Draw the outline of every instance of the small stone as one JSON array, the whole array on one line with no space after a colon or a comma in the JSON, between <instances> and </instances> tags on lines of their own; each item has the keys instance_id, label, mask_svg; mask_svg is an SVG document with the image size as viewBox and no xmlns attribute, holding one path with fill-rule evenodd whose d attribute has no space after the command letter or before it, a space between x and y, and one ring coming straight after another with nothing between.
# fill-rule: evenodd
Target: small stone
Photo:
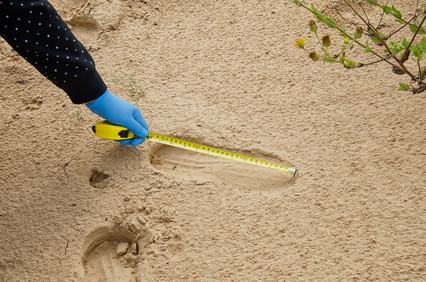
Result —
<instances>
[{"instance_id":1,"label":"small stone","mask_svg":"<svg viewBox=\"0 0 426 282\"><path fill-rule=\"evenodd\" d=\"M169 223L173 221L172 217L168 216L162 216L161 219L163 222Z\"/></svg>"},{"instance_id":2,"label":"small stone","mask_svg":"<svg viewBox=\"0 0 426 282\"><path fill-rule=\"evenodd\" d=\"M137 243L133 243L130 247L129 249L129 253L136 254L138 253L138 247Z\"/></svg>"},{"instance_id":3,"label":"small stone","mask_svg":"<svg viewBox=\"0 0 426 282\"><path fill-rule=\"evenodd\" d=\"M122 256L122 255L126 254L127 251L129 247L129 243L125 242L121 242L123 243L119 243L117 247L117 254L118 256Z\"/></svg>"}]
</instances>

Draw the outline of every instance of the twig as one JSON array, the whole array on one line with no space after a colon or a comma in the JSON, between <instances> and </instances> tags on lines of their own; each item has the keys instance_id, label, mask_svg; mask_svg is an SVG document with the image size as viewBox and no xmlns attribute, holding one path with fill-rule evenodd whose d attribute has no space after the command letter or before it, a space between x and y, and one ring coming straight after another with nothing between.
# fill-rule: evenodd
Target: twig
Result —
<instances>
[{"instance_id":1,"label":"twig","mask_svg":"<svg viewBox=\"0 0 426 282\"><path fill-rule=\"evenodd\" d=\"M406 22L403 26L398 29L390 34L390 35L387 36L387 38L389 38L393 35L401 30L405 27L410 24L410 22L417 18L417 15L414 15L412 19L409 20L411 21Z\"/></svg>"},{"instance_id":2,"label":"twig","mask_svg":"<svg viewBox=\"0 0 426 282\"><path fill-rule=\"evenodd\" d=\"M426 15L425 15L422 20L422 21L419 25L409 44L405 50L403 56L402 55L403 59L405 56L408 57L408 53L411 46L414 41L414 40L422 26L425 21L426 17Z\"/></svg>"}]
</instances>

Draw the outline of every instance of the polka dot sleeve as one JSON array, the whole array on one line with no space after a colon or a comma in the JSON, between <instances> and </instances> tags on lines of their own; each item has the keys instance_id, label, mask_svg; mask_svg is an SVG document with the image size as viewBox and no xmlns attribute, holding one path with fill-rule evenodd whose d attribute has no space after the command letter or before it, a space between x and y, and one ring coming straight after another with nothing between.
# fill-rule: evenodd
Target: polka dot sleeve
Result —
<instances>
[{"instance_id":1,"label":"polka dot sleeve","mask_svg":"<svg viewBox=\"0 0 426 282\"><path fill-rule=\"evenodd\" d=\"M73 102L77 104L91 101L99 97L106 91L107 87L96 70L93 59L85 48L75 37L60 17L56 11L48 1L14 1L10 0L8 1L0 0L0 35L23 57L47 78L67 93Z\"/></svg>"}]
</instances>

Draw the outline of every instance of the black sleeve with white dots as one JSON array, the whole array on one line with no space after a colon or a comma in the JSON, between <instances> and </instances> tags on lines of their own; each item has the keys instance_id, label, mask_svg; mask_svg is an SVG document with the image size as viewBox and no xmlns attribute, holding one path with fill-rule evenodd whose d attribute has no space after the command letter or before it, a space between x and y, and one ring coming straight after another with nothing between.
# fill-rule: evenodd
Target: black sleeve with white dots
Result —
<instances>
[{"instance_id":1,"label":"black sleeve with white dots","mask_svg":"<svg viewBox=\"0 0 426 282\"><path fill-rule=\"evenodd\" d=\"M18 1L8 0L0 0L0 35L23 57L52 82L67 93L73 102L77 104L91 101L99 97L106 91L107 87L95 67L94 61L83 45L78 41L50 3L42 0L22 0Z\"/></svg>"}]
</instances>

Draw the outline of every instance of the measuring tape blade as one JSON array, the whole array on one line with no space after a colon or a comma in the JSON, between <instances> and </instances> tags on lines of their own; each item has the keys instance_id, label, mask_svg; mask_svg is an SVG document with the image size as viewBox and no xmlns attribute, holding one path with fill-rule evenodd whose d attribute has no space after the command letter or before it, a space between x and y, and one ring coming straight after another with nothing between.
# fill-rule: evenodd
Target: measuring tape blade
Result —
<instances>
[{"instance_id":1,"label":"measuring tape blade","mask_svg":"<svg viewBox=\"0 0 426 282\"><path fill-rule=\"evenodd\" d=\"M238 161L245 163L263 167L270 168L286 172L294 175L296 171L296 167L292 167L248 156L200 144L160 134L149 132L148 137L141 139L149 140L155 142L172 146L217 157ZM123 140L137 137L130 130L125 127L113 124L106 121L98 122L93 125L92 129L95 135L105 139L118 140Z\"/></svg>"}]
</instances>

